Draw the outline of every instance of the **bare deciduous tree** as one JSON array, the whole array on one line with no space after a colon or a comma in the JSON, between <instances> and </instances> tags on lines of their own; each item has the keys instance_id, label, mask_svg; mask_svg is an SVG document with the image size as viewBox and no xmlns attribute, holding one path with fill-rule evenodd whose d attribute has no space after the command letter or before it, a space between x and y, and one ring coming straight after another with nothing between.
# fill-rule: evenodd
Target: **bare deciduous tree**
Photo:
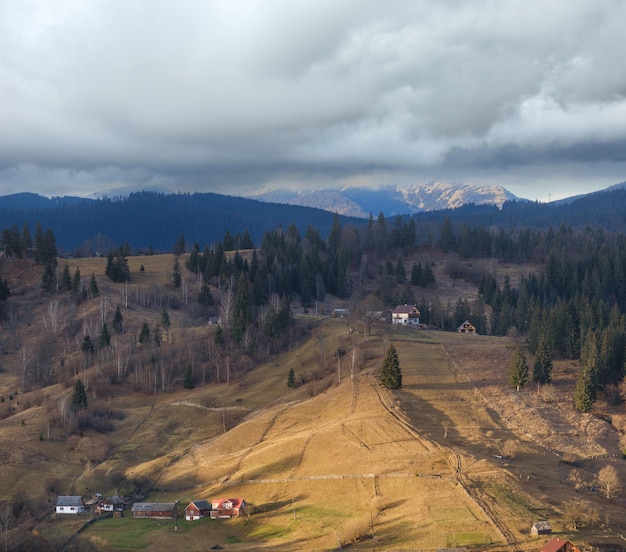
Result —
<instances>
[{"instance_id":1,"label":"bare deciduous tree","mask_svg":"<svg viewBox=\"0 0 626 552\"><path fill-rule=\"evenodd\" d=\"M621 489L621 481L618 473L614 466L608 465L601 469L597 477L597 482L598 486L607 499L609 499L619 493Z\"/></svg>"},{"instance_id":2,"label":"bare deciduous tree","mask_svg":"<svg viewBox=\"0 0 626 552\"><path fill-rule=\"evenodd\" d=\"M53 334L57 333L59 324L63 313L63 309L58 300L54 300L49 303L48 308L47 315L43 317L43 322L44 328L50 328L50 330Z\"/></svg>"},{"instance_id":3,"label":"bare deciduous tree","mask_svg":"<svg viewBox=\"0 0 626 552\"><path fill-rule=\"evenodd\" d=\"M572 501L568 501L564 510L564 521L569 529L576 530L583 526L593 526L598 525L600 518L599 511L595 508L588 505L580 500L576 500Z\"/></svg>"},{"instance_id":4,"label":"bare deciduous tree","mask_svg":"<svg viewBox=\"0 0 626 552\"><path fill-rule=\"evenodd\" d=\"M573 484L576 491L578 491L585 486L585 482L582 475L578 469L572 469L568 476L568 481Z\"/></svg>"},{"instance_id":5,"label":"bare deciduous tree","mask_svg":"<svg viewBox=\"0 0 626 552\"><path fill-rule=\"evenodd\" d=\"M502 451L502 455L507 458L513 459L517 456L519 448L519 443L515 440L509 439L503 444Z\"/></svg>"}]
</instances>

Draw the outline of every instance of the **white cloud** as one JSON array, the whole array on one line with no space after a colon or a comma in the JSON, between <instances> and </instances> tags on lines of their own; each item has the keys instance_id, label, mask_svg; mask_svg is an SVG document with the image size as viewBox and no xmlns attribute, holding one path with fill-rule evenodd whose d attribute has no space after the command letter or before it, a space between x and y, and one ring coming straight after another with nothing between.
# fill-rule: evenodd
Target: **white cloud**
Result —
<instances>
[{"instance_id":1,"label":"white cloud","mask_svg":"<svg viewBox=\"0 0 626 552\"><path fill-rule=\"evenodd\" d=\"M603 170L607 185L623 178L615 151L626 139L623 126L626 74L619 69L626 38L619 25L626 19L626 4L610 0L555 2L508 0L439 2L430 0L383 3L373 0L276 0L206 1L202 0L114 2L58 0L54 2L7 0L0 8L0 163L0 193L20 183L23 167L33 167L50 186L75 183L78 189L148 178L175 183L179 187L215 184L218 174L222 185L279 180L299 174L303 180L370 179L372 175L410 175L432 181L450 174L465 180L487 179L498 172L506 185L507 173L500 171L512 165L544 168L548 174L559 175L558 164L569 167L591 162Z\"/></svg>"}]
</instances>

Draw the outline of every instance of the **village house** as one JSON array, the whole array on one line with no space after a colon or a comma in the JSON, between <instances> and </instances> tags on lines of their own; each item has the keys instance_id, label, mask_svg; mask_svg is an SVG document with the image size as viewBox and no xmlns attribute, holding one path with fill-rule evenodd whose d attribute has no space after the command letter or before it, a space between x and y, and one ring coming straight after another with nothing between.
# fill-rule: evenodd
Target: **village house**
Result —
<instances>
[{"instance_id":1,"label":"village house","mask_svg":"<svg viewBox=\"0 0 626 552\"><path fill-rule=\"evenodd\" d=\"M128 499L116 495L102 500L96 508L97 513L105 513L125 510L129 501Z\"/></svg>"},{"instance_id":2,"label":"village house","mask_svg":"<svg viewBox=\"0 0 626 552\"><path fill-rule=\"evenodd\" d=\"M167 519L172 519L176 517L176 509L177 503L162 503L138 502L132 505L132 514L133 518L144 518Z\"/></svg>"},{"instance_id":3,"label":"village house","mask_svg":"<svg viewBox=\"0 0 626 552\"><path fill-rule=\"evenodd\" d=\"M547 543L542 547L540 552L581 552L578 548L569 541L557 538L553 538Z\"/></svg>"},{"instance_id":4,"label":"village house","mask_svg":"<svg viewBox=\"0 0 626 552\"><path fill-rule=\"evenodd\" d=\"M539 521L541 522L536 522L532 525L531 530L531 535L535 536L546 535L551 535L552 531L551 524L547 521Z\"/></svg>"},{"instance_id":5,"label":"village house","mask_svg":"<svg viewBox=\"0 0 626 552\"><path fill-rule=\"evenodd\" d=\"M419 325L420 321L420 312L415 305L411 306L406 304L404 305L399 305L394 308L392 312L392 324L397 325L397 324L406 325Z\"/></svg>"},{"instance_id":6,"label":"village house","mask_svg":"<svg viewBox=\"0 0 626 552\"><path fill-rule=\"evenodd\" d=\"M85 511L85 506L83 500L81 496L58 496L56 504L56 514L66 514L77 515Z\"/></svg>"},{"instance_id":7,"label":"village house","mask_svg":"<svg viewBox=\"0 0 626 552\"><path fill-rule=\"evenodd\" d=\"M206 515L210 514L211 508L211 504L206 500L197 500L189 503L189 504L185 509L185 518L187 521L191 521L199 519Z\"/></svg>"},{"instance_id":8,"label":"village house","mask_svg":"<svg viewBox=\"0 0 626 552\"><path fill-rule=\"evenodd\" d=\"M246 505L244 500L240 498L220 498L222 499L212 500L211 507L210 516L212 519L223 518L229 518L238 517L245 512Z\"/></svg>"},{"instance_id":9,"label":"village house","mask_svg":"<svg viewBox=\"0 0 626 552\"><path fill-rule=\"evenodd\" d=\"M476 334L477 332L476 327L467 320L466 320L457 328L457 332L459 333L468 334Z\"/></svg>"}]
</instances>

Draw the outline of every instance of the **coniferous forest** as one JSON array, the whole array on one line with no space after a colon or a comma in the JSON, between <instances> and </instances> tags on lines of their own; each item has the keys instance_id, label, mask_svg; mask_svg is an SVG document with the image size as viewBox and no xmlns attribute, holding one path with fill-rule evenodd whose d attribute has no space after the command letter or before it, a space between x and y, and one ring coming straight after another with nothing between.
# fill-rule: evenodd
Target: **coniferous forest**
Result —
<instances>
[{"instance_id":1,"label":"coniferous forest","mask_svg":"<svg viewBox=\"0 0 626 552\"><path fill-rule=\"evenodd\" d=\"M581 361L575 400L579 410L590 410L599 392L612 390L623 380L626 344L626 243L624 234L590 225L574 227L561 223L558 227L523 225L506 230L476 222L462 213L429 214L423 221L417 217L396 217L389 222L382 213L358 224L343 222L337 214L325 236L312 224L302 233L295 224L266 230L257 245L247 229L237 234L225 229L221 242L188 244L183 234L171 239L176 259L172 268L172 286L177 290L181 286L183 270L199 282L197 296L190 299L199 317L214 315L223 321L215 338L216 347L230 347L229 363L239 357L239 366L248 366L261 351L275 351L284 346L292 323L291 304L295 299L306 311L328 295L347 302L357 312L359 303L375 300L382 310L392 308L396 304L417 303L423 323L444 330L453 330L465 320L470 320L481 334L502 335L514 333L523 337L526 351L534 358L530 380L541 384L550 382L552 358L564 358ZM55 283L57 249L54 231L37 223L33 237L27 223L20 229L16 226L2 229L2 247L7 257L26 258L43 267L41 286L46 293L60 293ZM436 300L426 302L420 292L434 282L431 264L420 260L420 252L436 250L449 257L447 269L452 277L472 279L480 291L475 301L460 300L454 305L444 305ZM535 268L513 285L507 275L500 283L490 271L468 273L457 260L488 258L493 262L518 262ZM112 282L133 281L126 258L133 253L127 242L107 252L105 273ZM72 294L77 302L98 292L93 274L89 285L81 285L81 274L70 274L67 266L62 271L60 290ZM106 319L103 326L82 337L81 347L88 361L97 347L108 346ZM168 325L164 322L153 328L142 327L138 342L162 344ZM0 300L6 302L12 293L5 276L0 281ZM49 383L46 370L34 369L33 384ZM122 326L119 316L108 323L119 330Z\"/></svg>"}]
</instances>

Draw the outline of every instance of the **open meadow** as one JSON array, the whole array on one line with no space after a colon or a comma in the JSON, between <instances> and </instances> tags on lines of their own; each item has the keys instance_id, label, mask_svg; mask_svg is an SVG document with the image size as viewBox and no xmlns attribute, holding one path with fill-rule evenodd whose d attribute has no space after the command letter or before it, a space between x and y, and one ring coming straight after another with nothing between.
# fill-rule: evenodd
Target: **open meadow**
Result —
<instances>
[{"instance_id":1,"label":"open meadow","mask_svg":"<svg viewBox=\"0 0 626 552\"><path fill-rule=\"evenodd\" d=\"M108 431L85 430L66 435L52 424L52 415L72 393L71 387L60 384L18 395L20 368L18 353L6 354L0 382L4 416L0 423L3 469L0 496L33 496L48 514L31 522L32 530L58 543L72 537L91 515L68 519L51 514L57 494L113 494L116 484L143 479L152 483L146 501L179 503L179 512L192 500L243 497L250 506L246 516L230 520L153 520L125 517L99 520L80 532L80 538L103 550L205 550L217 545L228 550L331 550L340 547L355 550L432 550L460 546L475 550L538 550L547 539L530 537L530 527L534 521L549 520L556 536L581 544L619 548L626 529L624 507L588 490L601 466L613 464L626 481L617 422L624 414L617 407L610 412L613 425L591 414L581 414L559 395L570 396L573 382L571 361L557 361L552 385L515 392L507 386L508 367L515 342L513 338L469 335L377 324L371 336L351 330L346 320L299 314L290 347L232 378L187 390L177 385L164 392L145 393L125 384L111 387L101 400L93 389L88 398L116 415ZM70 259L67 264L87 277L94 272L103 293L114 298L128 293L156 305L177 298L162 289L173 261L173 255L131 258L133 274L139 272L128 290L103 278L105 259ZM182 309L171 308L172 328L167 339L184 344L192 336L211 340L212 328L188 322ZM397 349L403 377L403 389L391 391L380 386L378 375L389 343ZM437 267L440 290L448 289L453 297L467 297L476 292L467 281L446 280L443 261ZM136 333L143 319L154 320L158 313L137 301L125 312L127 325ZM567 509L571 505L597 513L597 522L572 531ZM99 313L98 298L81 304L83 312ZM575 487L570 474L575 468L587 484ZM286 376L293 369L297 384L289 389ZM34 309L33 321L46 312ZM95 378L95 366L83 373Z\"/></svg>"}]
</instances>

